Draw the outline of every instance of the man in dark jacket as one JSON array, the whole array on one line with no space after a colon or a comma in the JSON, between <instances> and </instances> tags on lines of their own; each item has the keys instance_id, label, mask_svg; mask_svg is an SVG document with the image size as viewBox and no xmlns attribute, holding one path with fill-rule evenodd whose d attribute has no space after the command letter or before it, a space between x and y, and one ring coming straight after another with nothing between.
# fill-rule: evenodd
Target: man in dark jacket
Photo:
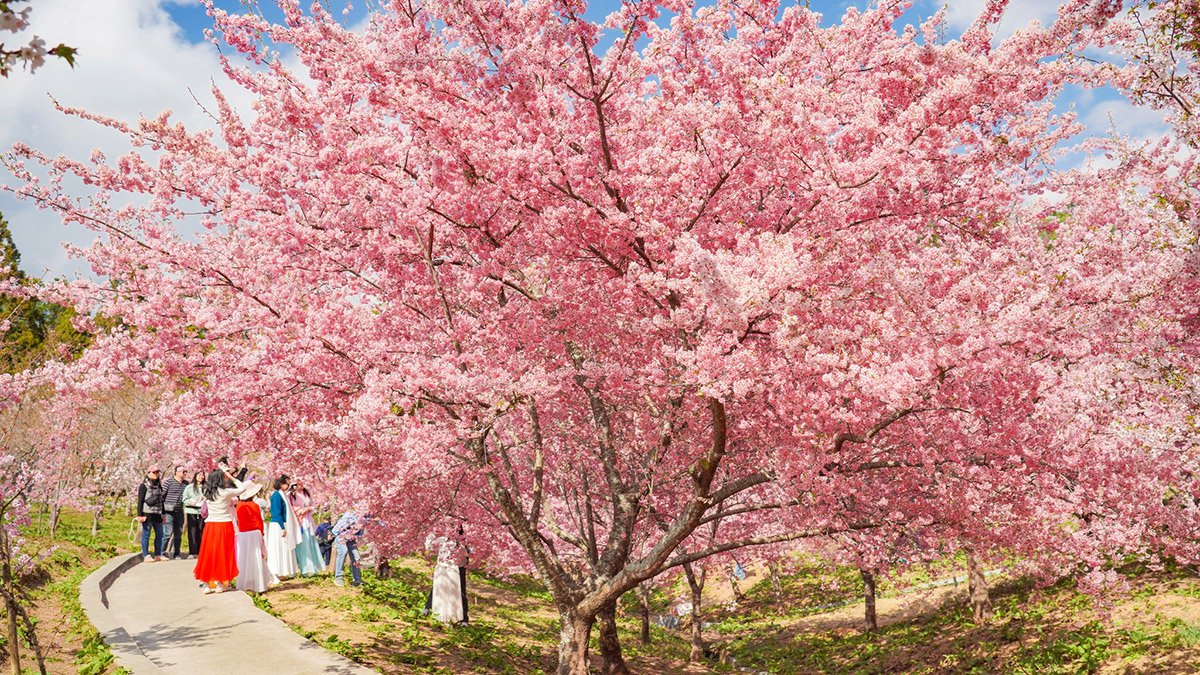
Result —
<instances>
[{"instance_id":1,"label":"man in dark jacket","mask_svg":"<svg viewBox=\"0 0 1200 675\"><path fill-rule=\"evenodd\" d=\"M163 528L164 534L167 538L164 552L165 556L172 559L187 558L186 554L181 556L181 548L184 519L184 506L182 496L186 483L186 478L183 466L176 466L173 475L162 482L164 493L163 516Z\"/></svg>"},{"instance_id":2,"label":"man in dark jacket","mask_svg":"<svg viewBox=\"0 0 1200 675\"><path fill-rule=\"evenodd\" d=\"M145 562L152 562L156 560L165 560L163 554L163 518L164 492L159 477L159 469L151 467L147 472L146 478L139 487L137 496L138 512L137 520L142 524L141 545L141 551ZM155 550L152 556L149 550L150 533L153 529Z\"/></svg>"}]
</instances>

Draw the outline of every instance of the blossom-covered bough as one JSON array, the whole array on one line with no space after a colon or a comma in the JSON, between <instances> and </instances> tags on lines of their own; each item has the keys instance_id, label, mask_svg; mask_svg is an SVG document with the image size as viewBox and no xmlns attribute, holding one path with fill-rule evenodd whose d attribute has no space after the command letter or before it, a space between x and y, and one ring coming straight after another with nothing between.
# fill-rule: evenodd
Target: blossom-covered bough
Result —
<instances>
[{"instance_id":1,"label":"blossom-covered bough","mask_svg":"<svg viewBox=\"0 0 1200 675\"><path fill-rule=\"evenodd\" d=\"M1082 128L1053 102L1066 85L1122 84L1125 67L1078 56L1131 43L1117 3L1067 2L1051 28L1030 27L1000 42L989 31L1005 5L996 1L960 40L938 41L943 17L897 29L906 6L888 1L827 27L808 9L767 1L627 2L601 26L586 21L580 0L394 2L354 32L321 9L282 1L283 24L212 10L219 36L251 61L225 63L229 76L253 95L253 112L240 113L214 89L216 131L184 129L164 115L132 123L66 110L127 134L134 148L117 160L52 158L19 146L7 161L24 182L11 189L101 234L85 255L104 282L75 281L46 290L49 298L122 321L53 377L67 396L127 383L163 388L159 441L205 458L227 453L325 478L331 491L378 514L385 550L414 550L430 530L463 518L479 558L500 569L533 571L544 581L562 618L558 672L586 673L589 633L599 618L607 670L623 669L610 618L620 595L658 573L726 551L850 533L860 561L885 561L899 541L1021 555L1048 565L1102 572L1115 555L1164 553L1194 560L1197 523L1194 431L1188 420L1194 374L1195 150L1170 138L1144 148L1119 139L1090 140L1100 168L1058 168L1056 158ZM66 176L79 177L99 194L77 199L62 188ZM302 66L293 73L271 49L281 44ZM199 237L179 234L183 222L203 225Z\"/></svg>"}]
</instances>

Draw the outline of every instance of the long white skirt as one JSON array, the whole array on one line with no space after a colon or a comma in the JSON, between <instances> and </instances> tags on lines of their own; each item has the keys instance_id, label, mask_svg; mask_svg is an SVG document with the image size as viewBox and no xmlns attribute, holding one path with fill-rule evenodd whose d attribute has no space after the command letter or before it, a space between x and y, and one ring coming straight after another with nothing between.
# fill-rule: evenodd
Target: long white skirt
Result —
<instances>
[{"instance_id":1,"label":"long white skirt","mask_svg":"<svg viewBox=\"0 0 1200 675\"><path fill-rule=\"evenodd\" d=\"M238 572L237 585L239 590L261 593L265 592L269 586L278 583L278 579L270 571L262 556L263 546L263 538L262 533L256 530L245 532L239 532L236 539Z\"/></svg>"},{"instance_id":2,"label":"long white skirt","mask_svg":"<svg viewBox=\"0 0 1200 675\"><path fill-rule=\"evenodd\" d=\"M267 563L271 573L280 578L291 577L297 575L297 564L294 547L297 542L289 542L283 534L283 530L278 523L269 522L266 536L267 556Z\"/></svg>"},{"instance_id":3,"label":"long white skirt","mask_svg":"<svg viewBox=\"0 0 1200 675\"><path fill-rule=\"evenodd\" d=\"M433 594L431 608L431 615L443 622L450 623L458 622L463 619L463 605L462 601L459 571L457 566L439 562L435 568L433 578Z\"/></svg>"}]
</instances>

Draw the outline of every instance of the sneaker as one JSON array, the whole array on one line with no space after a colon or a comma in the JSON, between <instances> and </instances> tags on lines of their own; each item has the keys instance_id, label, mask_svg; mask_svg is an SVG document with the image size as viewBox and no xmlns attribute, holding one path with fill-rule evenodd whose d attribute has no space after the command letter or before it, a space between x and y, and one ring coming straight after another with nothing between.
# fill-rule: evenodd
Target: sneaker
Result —
<instances>
[{"instance_id":1,"label":"sneaker","mask_svg":"<svg viewBox=\"0 0 1200 675\"><path fill-rule=\"evenodd\" d=\"M202 594L211 594L216 592L216 590L213 586L202 585L203 589Z\"/></svg>"},{"instance_id":2,"label":"sneaker","mask_svg":"<svg viewBox=\"0 0 1200 675\"><path fill-rule=\"evenodd\" d=\"M155 562L155 560L154 556L148 555L144 557L144 562L148 563Z\"/></svg>"},{"instance_id":3,"label":"sneaker","mask_svg":"<svg viewBox=\"0 0 1200 675\"><path fill-rule=\"evenodd\" d=\"M216 593L222 593L226 591L227 590L225 586L220 584L218 584L215 588L213 592Z\"/></svg>"},{"instance_id":4,"label":"sneaker","mask_svg":"<svg viewBox=\"0 0 1200 675\"><path fill-rule=\"evenodd\" d=\"M159 555L157 558L158 561L166 561L168 560L167 556L163 555Z\"/></svg>"},{"instance_id":5,"label":"sneaker","mask_svg":"<svg viewBox=\"0 0 1200 675\"><path fill-rule=\"evenodd\" d=\"M340 579L334 579L333 584L338 587L343 587L344 585L344 581Z\"/></svg>"}]
</instances>

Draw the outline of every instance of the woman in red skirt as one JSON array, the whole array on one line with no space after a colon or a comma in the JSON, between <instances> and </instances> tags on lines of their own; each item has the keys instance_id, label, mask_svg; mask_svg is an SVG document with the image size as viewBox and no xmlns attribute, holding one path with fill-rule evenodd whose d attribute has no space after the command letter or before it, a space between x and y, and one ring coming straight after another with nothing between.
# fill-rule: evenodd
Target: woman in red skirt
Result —
<instances>
[{"instance_id":1,"label":"woman in red skirt","mask_svg":"<svg viewBox=\"0 0 1200 675\"><path fill-rule=\"evenodd\" d=\"M212 472L207 479L204 490L208 514L201 540L201 545L194 573L195 578L204 583L204 593L224 592L239 574L236 558L236 536L233 525L236 498L242 487L241 483L232 476L227 469L222 468Z\"/></svg>"}]
</instances>

